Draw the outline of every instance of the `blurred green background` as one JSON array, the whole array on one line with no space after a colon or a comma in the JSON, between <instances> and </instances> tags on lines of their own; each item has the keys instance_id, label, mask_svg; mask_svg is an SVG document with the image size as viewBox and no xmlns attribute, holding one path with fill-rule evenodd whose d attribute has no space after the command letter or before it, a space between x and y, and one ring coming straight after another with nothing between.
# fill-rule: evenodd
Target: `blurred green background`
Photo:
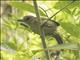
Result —
<instances>
[{"instance_id":1,"label":"blurred green background","mask_svg":"<svg viewBox=\"0 0 80 60\"><path fill-rule=\"evenodd\" d=\"M0 9L1 9L0 16L1 21L0 22L1 26L0 30L1 36L1 41L0 45L1 49L1 60L46 60L46 58L44 54L44 49L42 47L42 43L39 35L38 35L33 32L28 28L26 28L20 25L17 21L17 20L22 18L26 15L31 15L35 16L35 13L33 3L32 1L28 1L12 0L10 1L0 1L1 4ZM63 51L62 51L60 56L59 59L60 60L80 60L80 1L75 1L75 2L71 4L71 5L67 7L56 15L53 19L54 20L55 20L60 23L60 27L58 27L58 31L62 38L63 38L64 44L60 46L61 45L58 45L55 39L51 37L46 37L46 42L48 47L52 47L51 52L55 51L53 50L61 49L61 48L65 50ZM72 1L63 1L59 0L53 1L44 0L40 1L37 1L38 6L42 7L47 13L47 14L49 17L53 15L54 13L58 11L66 5L70 3ZM40 14L41 16L46 17L45 12L41 9L39 7ZM53 60L55 60L52 57L50 58Z\"/></svg>"}]
</instances>

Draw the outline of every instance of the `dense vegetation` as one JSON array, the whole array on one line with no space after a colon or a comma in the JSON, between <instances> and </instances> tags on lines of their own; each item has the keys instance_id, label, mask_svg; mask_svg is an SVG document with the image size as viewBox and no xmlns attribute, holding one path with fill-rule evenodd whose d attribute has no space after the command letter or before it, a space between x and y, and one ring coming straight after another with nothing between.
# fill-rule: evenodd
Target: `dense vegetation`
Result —
<instances>
[{"instance_id":1,"label":"dense vegetation","mask_svg":"<svg viewBox=\"0 0 80 60\"><path fill-rule=\"evenodd\" d=\"M33 15L33 16L35 15L35 11L34 6L32 1L1 1L2 7L1 5L1 9L2 9L0 14L1 22L1 26L0 30L1 34L1 60L46 60L45 53L44 54L44 49L42 48L42 44L41 39L39 35L34 33L31 29L27 28L24 27L20 25L17 21L17 20L22 18L26 15ZM55 39L51 37L45 37L46 39L46 43L48 47L53 47L49 49L51 50L50 54L51 53L56 50L64 49L64 51L62 51L58 60L80 60L80 5L80 1L76 1L69 6L64 9L54 16L53 19L54 20L60 23L60 26L58 27L58 31L60 35L63 39L64 43L63 45L58 45ZM45 12L46 11L48 13L46 14L50 17L66 5L70 3L72 1L50 1L44 0L46 1L37 1L38 6L40 6L39 10L40 14L40 16L46 17L46 16ZM51 59L55 59L53 58L51 57ZM45 11L44 11L42 10L44 9L45 10ZM41 9L42 8L43 8L43 9Z\"/></svg>"}]
</instances>

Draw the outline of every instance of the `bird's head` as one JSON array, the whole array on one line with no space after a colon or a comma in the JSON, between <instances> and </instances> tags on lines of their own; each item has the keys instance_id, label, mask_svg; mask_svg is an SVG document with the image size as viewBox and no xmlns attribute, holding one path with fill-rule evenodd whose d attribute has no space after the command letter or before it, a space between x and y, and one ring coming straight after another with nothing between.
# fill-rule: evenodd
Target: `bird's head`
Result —
<instances>
[{"instance_id":1,"label":"bird's head","mask_svg":"<svg viewBox=\"0 0 80 60\"><path fill-rule=\"evenodd\" d=\"M29 26L30 22L32 22L35 17L33 16L25 16L21 19L17 20L20 24L25 26Z\"/></svg>"}]
</instances>

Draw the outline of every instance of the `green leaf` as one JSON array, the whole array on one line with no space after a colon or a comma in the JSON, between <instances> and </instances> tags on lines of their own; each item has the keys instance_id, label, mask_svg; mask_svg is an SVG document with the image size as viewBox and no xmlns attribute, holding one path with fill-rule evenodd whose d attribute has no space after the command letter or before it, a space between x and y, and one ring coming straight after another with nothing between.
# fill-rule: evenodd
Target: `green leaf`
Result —
<instances>
[{"instance_id":1,"label":"green leaf","mask_svg":"<svg viewBox=\"0 0 80 60\"><path fill-rule=\"evenodd\" d=\"M72 1L60 1L56 3L54 7L53 5L54 8L59 9L63 8L65 6L71 2ZM67 8L71 9L75 7L80 8L80 1L76 1L74 2L69 6L65 8Z\"/></svg>"},{"instance_id":2,"label":"green leaf","mask_svg":"<svg viewBox=\"0 0 80 60\"><path fill-rule=\"evenodd\" d=\"M75 50L79 50L79 46L77 44L65 43L67 44L56 45L49 48L50 49L57 49L55 50L59 49L57 50L62 49L66 49Z\"/></svg>"},{"instance_id":3,"label":"green leaf","mask_svg":"<svg viewBox=\"0 0 80 60\"><path fill-rule=\"evenodd\" d=\"M17 50L17 48L16 44L15 44L11 42L5 42L7 43L3 43L2 46L6 47L4 48L9 48L13 50Z\"/></svg>"},{"instance_id":4,"label":"green leaf","mask_svg":"<svg viewBox=\"0 0 80 60\"><path fill-rule=\"evenodd\" d=\"M72 12L72 15L74 15L77 8L74 8Z\"/></svg>"},{"instance_id":5,"label":"green leaf","mask_svg":"<svg viewBox=\"0 0 80 60\"><path fill-rule=\"evenodd\" d=\"M80 17L80 12L79 10L76 14L76 16L79 15Z\"/></svg>"},{"instance_id":6,"label":"green leaf","mask_svg":"<svg viewBox=\"0 0 80 60\"><path fill-rule=\"evenodd\" d=\"M65 10L66 14L67 13L71 15L72 15L70 10L67 8Z\"/></svg>"},{"instance_id":7,"label":"green leaf","mask_svg":"<svg viewBox=\"0 0 80 60\"><path fill-rule=\"evenodd\" d=\"M71 34L72 36L80 38L80 25L76 25L69 23L61 22L61 26L62 26L64 30Z\"/></svg>"},{"instance_id":8,"label":"green leaf","mask_svg":"<svg viewBox=\"0 0 80 60\"><path fill-rule=\"evenodd\" d=\"M34 6L33 6L30 4L22 2L10 2L10 5L19 9L22 10L28 11L32 13L35 13ZM40 10L39 10L41 15L44 16L46 15Z\"/></svg>"}]
</instances>

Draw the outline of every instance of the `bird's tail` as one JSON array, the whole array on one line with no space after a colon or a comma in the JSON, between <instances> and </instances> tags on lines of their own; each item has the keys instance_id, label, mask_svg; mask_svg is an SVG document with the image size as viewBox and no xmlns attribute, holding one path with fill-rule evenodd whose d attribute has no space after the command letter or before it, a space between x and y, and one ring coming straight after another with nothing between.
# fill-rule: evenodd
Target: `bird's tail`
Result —
<instances>
[{"instance_id":1,"label":"bird's tail","mask_svg":"<svg viewBox=\"0 0 80 60\"><path fill-rule=\"evenodd\" d=\"M58 33L54 33L56 34L53 34L53 36L56 40L58 43L59 44L63 44L63 41L61 37Z\"/></svg>"},{"instance_id":2,"label":"bird's tail","mask_svg":"<svg viewBox=\"0 0 80 60\"><path fill-rule=\"evenodd\" d=\"M53 36L56 40L58 44L63 44L63 41L61 37L58 33L54 33L56 34L53 34ZM59 49L58 51L54 52L56 53L51 53L54 55L55 59L55 60L59 57L60 53Z\"/></svg>"}]
</instances>

